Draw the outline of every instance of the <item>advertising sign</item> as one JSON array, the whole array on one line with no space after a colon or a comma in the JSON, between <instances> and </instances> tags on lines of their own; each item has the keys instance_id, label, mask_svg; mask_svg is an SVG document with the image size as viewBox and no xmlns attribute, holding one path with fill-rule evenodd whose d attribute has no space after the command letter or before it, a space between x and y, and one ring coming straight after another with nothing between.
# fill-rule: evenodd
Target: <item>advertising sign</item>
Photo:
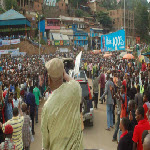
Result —
<instances>
[{"instance_id":1,"label":"advertising sign","mask_svg":"<svg viewBox=\"0 0 150 150\"><path fill-rule=\"evenodd\" d=\"M60 44L60 42L59 41L55 41L55 46L61 45Z\"/></svg>"},{"instance_id":2,"label":"advertising sign","mask_svg":"<svg viewBox=\"0 0 150 150\"><path fill-rule=\"evenodd\" d=\"M3 54L10 54L15 52L19 52L19 49L12 49L10 50L0 50L0 54L2 55Z\"/></svg>"},{"instance_id":3,"label":"advertising sign","mask_svg":"<svg viewBox=\"0 0 150 150\"><path fill-rule=\"evenodd\" d=\"M63 45L63 41L61 39L60 43L61 47Z\"/></svg>"},{"instance_id":4,"label":"advertising sign","mask_svg":"<svg viewBox=\"0 0 150 150\"><path fill-rule=\"evenodd\" d=\"M63 41L64 45L69 45L69 41L64 41L64 43Z\"/></svg>"},{"instance_id":5,"label":"advertising sign","mask_svg":"<svg viewBox=\"0 0 150 150\"><path fill-rule=\"evenodd\" d=\"M15 39L11 40L2 40L2 45L6 45L15 44L19 44L20 43L20 39Z\"/></svg>"},{"instance_id":6,"label":"advertising sign","mask_svg":"<svg viewBox=\"0 0 150 150\"><path fill-rule=\"evenodd\" d=\"M101 50L102 52L109 51L124 50L125 50L125 30L123 29L124 30L120 30L116 32L110 34L104 35L101 36Z\"/></svg>"},{"instance_id":7,"label":"advertising sign","mask_svg":"<svg viewBox=\"0 0 150 150\"><path fill-rule=\"evenodd\" d=\"M2 39L0 39L0 46L2 46Z\"/></svg>"}]
</instances>

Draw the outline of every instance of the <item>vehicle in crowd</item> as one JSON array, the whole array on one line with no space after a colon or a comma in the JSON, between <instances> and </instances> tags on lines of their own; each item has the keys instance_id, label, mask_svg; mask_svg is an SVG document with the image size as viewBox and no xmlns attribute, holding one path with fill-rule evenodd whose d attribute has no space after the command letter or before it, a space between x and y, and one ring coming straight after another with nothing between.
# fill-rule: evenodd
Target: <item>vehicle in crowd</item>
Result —
<instances>
[{"instance_id":1,"label":"vehicle in crowd","mask_svg":"<svg viewBox=\"0 0 150 150\"><path fill-rule=\"evenodd\" d=\"M89 85L87 76L85 72L81 66L79 69L79 73L75 75L74 72L74 62L72 58L63 58L64 66L66 71L69 75L69 76L73 78L80 83L80 85L82 89L82 95L81 110L83 115L83 119L84 123L89 125L92 126L93 126L94 111L92 101L91 89Z\"/></svg>"},{"instance_id":2,"label":"vehicle in crowd","mask_svg":"<svg viewBox=\"0 0 150 150\"><path fill-rule=\"evenodd\" d=\"M94 111L93 107L92 100L91 90L89 85L88 80L86 80L83 78L84 79L80 78L76 78L78 79L74 79L79 82L82 89L82 100L81 104L83 116L83 120L85 124L87 124L91 126L93 126L94 116Z\"/></svg>"},{"instance_id":3,"label":"vehicle in crowd","mask_svg":"<svg viewBox=\"0 0 150 150\"><path fill-rule=\"evenodd\" d=\"M93 126L94 115L94 111L92 102L91 87L89 86L88 79L84 70L80 70L77 76L74 77L75 80L79 82L82 89L82 99L81 108L82 106L83 119L84 123L89 125L92 126Z\"/></svg>"}]
</instances>

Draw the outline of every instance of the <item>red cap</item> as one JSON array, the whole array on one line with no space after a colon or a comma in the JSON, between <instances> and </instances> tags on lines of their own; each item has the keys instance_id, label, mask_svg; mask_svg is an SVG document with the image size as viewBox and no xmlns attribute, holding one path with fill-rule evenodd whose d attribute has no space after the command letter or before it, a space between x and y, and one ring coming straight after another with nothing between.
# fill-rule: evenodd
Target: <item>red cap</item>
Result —
<instances>
[{"instance_id":1,"label":"red cap","mask_svg":"<svg viewBox=\"0 0 150 150\"><path fill-rule=\"evenodd\" d=\"M6 135L11 134L13 133L13 127L12 126L8 124L8 125L5 126L5 134L8 134Z\"/></svg>"}]
</instances>

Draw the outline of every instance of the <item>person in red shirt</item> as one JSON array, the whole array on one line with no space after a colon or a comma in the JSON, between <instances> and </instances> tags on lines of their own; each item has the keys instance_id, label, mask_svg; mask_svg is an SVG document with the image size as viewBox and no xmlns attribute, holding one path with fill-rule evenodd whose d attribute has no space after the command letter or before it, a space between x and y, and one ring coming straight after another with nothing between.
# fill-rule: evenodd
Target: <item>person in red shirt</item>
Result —
<instances>
[{"instance_id":1,"label":"person in red shirt","mask_svg":"<svg viewBox=\"0 0 150 150\"><path fill-rule=\"evenodd\" d=\"M129 124L130 122L128 118L124 118L121 120L120 127L121 131L122 129L122 136L121 134L120 138L117 150L132 150L133 144L132 138L133 134L133 132L131 131L128 132Z\"/></svg>"},{"instance_id":2,"label":"person in red shirt","mask_svg":"<svg viewBox=\"0 0 150 150\"><path fill-rule=\"evenodd\" d=\"M125 87L125 93L127 93L127 84L126 80L126 76L125 74L125 78L122 82L122 85L126 86Z\"/></svg>"},{"instance_id":3,"label":"person in red shirt","mask_svg":"<svg viewBox=\"0 0 150 150\"><path fill-rule=\"evenodd\" d=\"M144 60L142 60L142 67L141 71L146 71L146 66L144 62Z\"/></svg>"},{"instance_id":4,"label":"person in red shirt","mask_svg":"<svg viewBox=\"0 0 150 150\"><path fill-rule=\"evenodd\" d=\"M137 108L135 115L136 113L136 119L138 123L139 124L135 126L132 141L133 139L133 150L143 150L142 141L142 135L144 130L150 130L150 125L148 121L144 119L144 109L141 105L139 108L138 106L138 110Z\"/></svg>"},{"instance_id":5,"label":"person in red shirt","mask_svg":"<svg viewBox=\"0 0 150 150\"><path fill-rule=\"evenodd\" d=\"M147 91L146 93L145 91L143 99L144 105L143 104L144 112L144 119L148 120L147 114L148 112L149 109L150 111L150 104L148 100L149 95Z\"/></svg>"}]
</instances>

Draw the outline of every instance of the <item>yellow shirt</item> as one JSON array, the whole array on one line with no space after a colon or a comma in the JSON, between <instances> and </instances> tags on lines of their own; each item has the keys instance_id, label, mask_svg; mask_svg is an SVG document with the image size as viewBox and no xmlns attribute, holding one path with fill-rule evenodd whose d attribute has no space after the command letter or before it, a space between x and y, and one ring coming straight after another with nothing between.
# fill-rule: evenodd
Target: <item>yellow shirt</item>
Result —
<instances>
[{"instance_id":1,"label":"yellow shirt","mask_svg":"<svg viewBox=\"0 0 150 150\"><path fill-rule=\"evenodd\" d=\"M78 82L77 82L73 80L71 82L65 83L53 92L46 102L43 108L42 115L41 127L42 135L42 140L43 148L46 150L83 150L83 135L81 127L80 107L81 99L82 95L81 88Z\"/></svg>"},{"instance_id":2,"label":"yellow shirt","mask_svg":"<svg viewBox=\"0 0 150 150\"><path fill-rule=\"evenodd\" d=\"M5 127L8 123L9 124L13 127L13 133L12 138L17 148L17 150L22 150L23 148L22 133L22 129L24 121L24 117L22 116L23 117L16 116L18 117L14 117L6 122L7 123L3 124L3 129L2 127L4 133L5 131Z\"/></svg>"}]
</instances>

